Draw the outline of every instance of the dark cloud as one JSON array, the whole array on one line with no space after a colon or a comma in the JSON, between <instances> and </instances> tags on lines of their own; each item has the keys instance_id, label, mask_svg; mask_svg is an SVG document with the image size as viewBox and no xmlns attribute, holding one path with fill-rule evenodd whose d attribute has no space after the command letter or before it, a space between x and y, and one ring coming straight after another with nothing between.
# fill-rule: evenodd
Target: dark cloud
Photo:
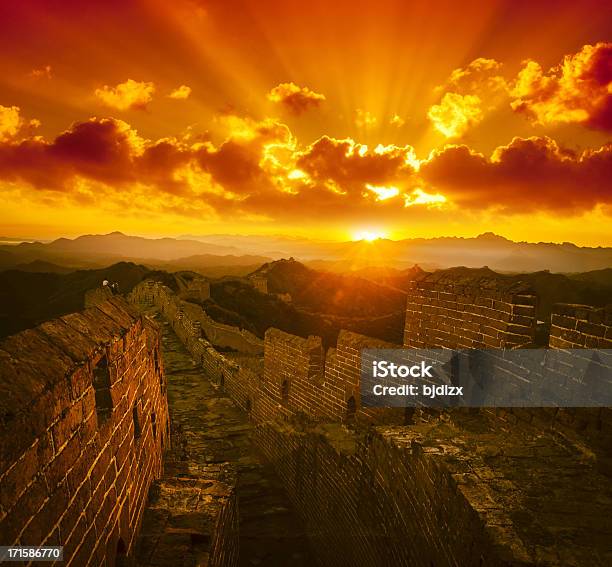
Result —
<instances>
[{"instance_id":1,"label":"dark cloud","mask_svg":"<svg viewBox=\"0 0 612 567\"><path fill-rule=\"evenodd\" d=\"M612 145L581 152L566 151L550 138L516 138L508 145L499 147L487 157L463 145L445 147L419 163L411 147L381 146L372 149L348 139L340 140L325 136L305 148L300 148L285 125L271 120L258 121L228 116L229 136L218 146L207 140L189 144L171 137L154 141L142 139L127 123L113 119L94 119L76 124L50 142L38 136L0 142L0 180L20 182L22 190L61 191L78 202L95 204L99 187L103 187L103 198L133 207L137 196L148 205L196 215L198 210L237 215L259 215L274 219L358 217L362 215L396 219L426 208L451 205L461 209L480 211L493 208L505 214L551 211L565 215L585 212L600 204L612 204Z\"/></svg>"},{"instance_id":2,"label":"dark cloud","mask_svg":"<svg viewBox=\"0 0 612 567\"><path fill-rule=\"evenodd\" d=\"M289 83L282 83L275 87L268 93L267 98L273 102L284 105L289 111L296 115L301 114L309 109L318 107L326 100L324 95L313 91L306 87L301 87L291 82Z\"/></svg>"},{"instance_id":3,"label":"dark cloud","mask_svg":"<svg viewBox=\"0 0 612 567\"><path fill-rule=\"evenodd\" d=\"M612 190L610 184L612 177L612 144L596 150L587 150L579 154L564 150L548 137L534 137L529 139L515 138L509 145L498 147L489 159L465 146L452 146L434 153L421 167L420 174L423 180L461 207L473 209L484 209L501 206L508 213L522 213L544 210L566 213L575 213L592 209L596 204L612 204Z\"/></svg>"}]
</instances>

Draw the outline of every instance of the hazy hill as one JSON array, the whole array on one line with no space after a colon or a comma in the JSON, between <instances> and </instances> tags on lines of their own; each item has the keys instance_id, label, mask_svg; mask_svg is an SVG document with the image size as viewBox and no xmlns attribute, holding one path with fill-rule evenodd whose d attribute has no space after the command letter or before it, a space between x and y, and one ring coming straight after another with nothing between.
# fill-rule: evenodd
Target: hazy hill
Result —
<instances>
[{"instance_id":1,"label":"hazy hill","mask_svg":"<svg viewBox=\"0 0 612 567\"><path fill-rule=\"evenodd\" d=\"M105 255L121 255L127 257L152 258L164 260L170 260L196 254L226 254L238 251L233 247L188 240L178 240L174 238L159 238L155 239L136 236L129 236L117 231L104 235L85 235L73 239L61 238L47 244L33 243L23 243L16 246L17 249L36 249L43 248L49 251L67 253L83 253Z\"/></svg>"},{"instance_id":2,"label":"hazy hill","mask_svg":"<svg viewBox=\"0 0 612 567\"><path fill-rule=\"evenodd\" d=\"M104 269L94 270L80 270L66 274L29 272L18 270L8 270L0 273L0 336L5 336L36 325L43 321L83 309L84 294L87 290L100 286L104 279L118 283L120 292L128 292L138 283L144 279L153 277L171 286L176 287L175 278L167 273L152 271L143 266L130 263L119 263Z\"/></svg>"},{"instance_id":3,"label":"hazy hill","mask_svg":"<svg viewBox=\"0 0 612 567\"><path fill-rule=\"evenodd\" d=\"M597 270L581 273L573 274L569 274L568 277L574 280L602 285L605 286L612 286L612 268L605 268L607 269Z\"/></svg>"},{"instance_id":4,"label":"hazy hill","mask_svg":"<svg viewBox=\"0 0 612 567\"><path fill-rule=\"evenodd\" d=\"M390 267L402 270L417 264L426 270L443 269L459 264L471 267L488 266L496 271L517 273L547 270L552 272L571 273L599 270L612 267L612 248L599 248L580 247L570 244L514 242L492 233L486 233L474 238L447 237L389 240L333 242L294 237L274 236L212 235L189 238L144 238L115 232L105 235L86 235L73 239L61 238L49 243L32 242L0 245L0 267L13 267L17 264L40 260L67 267L95 268L123 260L154 265L165 262L164 269L193 269L202 273L219 272L218 267L232 267L231 273L244 273L238 266L257 265L261 259L278 259L291 256L308 263L311 267L342 273L375 267Z\"/></svg>"},{"instance_id":5,"label":"hazy hill","mask_svg":"<svg viewBox=\"0 0 612 567\"><path fill-rule=\"evenodd\" d=\"M352 317L367 317L378 316L404 310L406 297L402 291L388 287L354 275L345 275L313 270L290 258L265 264L251 275L265 275L269 293L290 294L292 303L311 312Z\"/></svg>"},{"instance_id":6,"label":"hazy hill","mask_svg":"<svg viewBox=\"0 0 612 567\"><path fill-rule=\"evenodd\" d=\"M398 241L382 240L371 242L358 242L346 243L344 257L348 265L358 269L360 261L364 266L382 262L387 266L401 267L407 263L411 265L417 264L427 270L445 268L459 264L470 267L488 266L492 269L503 272L527 272L545 270L556 272L580 272L612 267L612 248L597 248L579 247L573 244L537 243L515 242L491 233L485 233L475 238L446 237L427 239L411 239Z\"/></svg>"},{"instance_id":7,"label":"hazy hill","mask_svg":"<svg viewBox=\"0 0 612 567\"><path fill-rule=\"evenodd\" d=\"M515 242L489 232L473 238L449 237L405 239L396 241L387 239L338 242L322 241L294 237L266 236L212 235L196 237L227 246L235 246L248 253L269 256L275 259L292 256L314 268L342 273L372 267L393 267L397 269L405 269L417 264L426 270L443 269L461 264L470 267L481 267L486 265L493 269L504 272L529 272L547 270L554 272L582 272L612 267L612 248L598 247L579 247L571 243L537 243Z\"/></svg>"},{"instance_id":8,"label":"hazy hill","mask_svg":"<svg viewBox=\"0 0 612 567\"><path fill-rule=\"evenodd\" d=\"M397 288L403 290L407 290L410 283L421 279L426 276L428 272L424 271L420 266L414 265L413 267L400 270L389 267L369 267L351 272L350 275L361 277L387 286Z\"/></svg>"},{"instance_id":9,"label":"hazy hill","mask_svg":"<svg viewBox=\"0 0 612 567\"><path fill-rule=\"evenodd\" d=\"M305 337L311 335L322 336L325 346L334 346L340 329L346 329L401 344L404 322L404 310L365 317L355 317L314 312L284 301L275 295L261 293L245 280L226 278L211 283L211 299L201 303L208 315L218 321L247 329L262 338L269 327L275 327L290 333Z\"/></svg>"},{"instance_id":10,"label":"hazy hill","mask_svg":"<svg viewBox=\"0 0 612 567\"><path fill-rule=\"evenodd\" d=\"M169 271L182 270L190 270L209 277L220 277L228 275L239 276L243 276L252 272L265 263L272 259L264 256L248 255L223 255L199 254L164 262L153 259L144 260L144 263L152 267Z\"/></svg>"},{"instance_id":11,"label":"hazy hill","mask_svg":"<svg viewBox=\"0 0 612 567\"><path fill-rule=\"evenodd\" d=\"M0 269L18 269L26 271L49 272L59 273L79 269L94 269L101 268L120 261L133 261L157 269L172 271L183 270L191 270L207 276L218 277L224 275L246 275L264 263L271 260L270 256L244 255L229 252L240 252L237 248L188 240L182 240L170 238L153 239L131 236L116 232L105 235L87 235L73 239L61 238L50 243L26 242L16 245L0 245Z\"/></svg>"},{"instance_id":12,"label":"hazy hill","mask_svg":"<svg viewBox=\"0 0 612 567\"><path fill-rule=\"evenodd\" d=\"M71 263L81 265L94 265L98 263L126 259L137 260L152 259L160 261L168 261L200 254L215 254L226 255L240 252L236 248L197 241L179 240L172 238L153 239L126 235L119 232L103 235L85 235L74 239L60 238L49 243L27 242L16 245L0 246L0 253L4 252L10 254L17 263L42 260L64 265Z\"/></svg>"},{"instance_id":13,"label":"hazy hill","mask_svg":"<svg viewBox=\"0 0 612 567\"><path fill-rule=\"evenodd\" d=\"M402 337L406 296L403 291L353 275L341 275L313 270L292 259L277 261L265 264L251 275L266 275L269 294L259 293L247 279L224 278L211 282L211 299L202 303L205 310L215 320L247 329L261 337L269 327L276 327L293 334L304 336L317 335L322 337L326 346L334 346L340 329L346 329L400 344Z\"/></svg>"},{"instance_id":14,"label":"hazy hill","mask_svg":"<svg viewBox=\"0 0 612 567\"><path fill-rule=\"evenodd\" d=\"M76 268L62 266L41 260L36 260L26 263L17 264L13 269L25 272L52 273L64 274L76 271Z\"/></svg>"}]
</instances>

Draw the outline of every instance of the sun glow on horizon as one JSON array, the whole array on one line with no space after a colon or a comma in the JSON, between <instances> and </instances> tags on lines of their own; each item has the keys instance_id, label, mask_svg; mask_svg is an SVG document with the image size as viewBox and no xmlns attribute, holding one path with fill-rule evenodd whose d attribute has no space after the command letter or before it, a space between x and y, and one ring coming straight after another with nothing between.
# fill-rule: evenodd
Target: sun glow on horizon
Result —
<instances>
[{"instance_id":1,"label":"sun glow on horizon","mask_svg":"<svg viewBox=\"0 0 612 567\"><path fill-rule=\"evenodd\" d=\"M387 234L382 231L362 230L354 233L353 237L353 241L362 241L371 242L382 239L387 238Z\"/></svg>"}]
</instances>

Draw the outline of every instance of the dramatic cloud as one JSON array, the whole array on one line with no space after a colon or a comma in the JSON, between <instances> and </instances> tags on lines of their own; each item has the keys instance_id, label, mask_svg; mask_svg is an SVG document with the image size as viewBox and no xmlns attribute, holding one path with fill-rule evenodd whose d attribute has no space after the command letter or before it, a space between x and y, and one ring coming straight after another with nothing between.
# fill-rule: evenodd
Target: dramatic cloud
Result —
<instances>
[{"instance_id":1,"label":"dramatic cloud","mask_svg":"<svg viewBox=\"0 0 612 567\"><path fill-rule=\"evenodd\" d=\"M325 99L324 95L315 92L306 87L301 88L292 82L280 84L272 89L266 96L270 101L284 105L288 110L294 114L299 115L312 108L319 107Z\"/></svg>"},{"instance_id":2,"label":"dramatic cloud","mask_svg":"<svg viewBox=\"0 0 612 567\"><path fill-rule=\"evenodd\" d=\"M566 56L561 64L544 73L540 64L532 60L526 61L512 89L512 109L524 113L539 124L572 123L581 123L591 128L612 131L612 43L599 43L595 45L585 45L578 53Z\"/></svg>"},{"instance_id":3,"label":"dramatic cloud","mask_svg":"<svg viewBox=\"0 0 612 567\"><path fill-rule=\"evenodd\" d=\"M406 183L415 171L416 158L413 147L379 146L372 151L366 145L358 144L350 139L339 140L324 136L300 153L296 163L297 168L305 173L316 183L338 193L361 193L369 185L375 186L402 185Z\"/></svg>"},{"instance_id":4,"label":"dramatic cloud","mask_svg":"<svg viewBox=\"0 0 612 567\"><path fill-rule=\"evenodd\" d=\"M461 94L477 93L485 91L493 93L505 93L508 88L507 83L501 74L503 65L499 62L493 59L477 58L465 67L453 70L448 80L444 85L437 87L436 91L443 92L453 92Z\"/></svg>"},{"instance_id":5,"label":"dramatic cloud","mask_svg":"<svg viewBox=\"0 0 612 567\"><path fill-rule=\"evenodd\" d=\"M148 183L163 191L174 191L178 185L173 176L173 170L185 161L182 148L175 140L160 140L154 143L144 140L125 122L113 119L92 119L86 122L77 123L69 130L61 134L53 142L48 142L39 137L28 138L17 142L0 144L0 178L10 181L23 181L38 189L71 193L84 181L88 180L105 184L119 192L131 184Z\"/></svg>"},{"instance_id":6,"label":"dramatic cloud","mask_svg":"<svg viewBox=\"0 0 612 567\"><path fill-rule=\"evenodd\" d=\"M357 127L361 129L369 129L374 127L377 122L377 118L372 114L368 111L359 108L354 111L354 122Z\"/></svg>"},{"instance_id":7,"label":"dramatic cloud","mask_svg":"<svg viewBox=\"0 0 612 567\"><path fill-rule=\"evenodd\" d=\"M185 85L181 85L181 86L173 90L168 96L173 99L182 100L186 99L191 95L192 90L189 86Z\"/></svg>"},{"instance_id":8,"label":"dramatic cloud","mask_svg":"<svg viewBox=\"0 0 612 567\"><path fill-rule=\"evenodd\" d=\"M133 109L145 109L148 103L150 102L155 91L155 85L151 82L140 82L130 79L113 87L106 85L103 88L94 90L96 97L105 105L112 108L123 111Z\"/></svg>"},{"instance_id":9,"label":"dramatic cloud","mask_svg":"<svg viewBox=\"0 0 612 567\"><path fill-rule=\"evenodd\" d=\"M20 128L22 121L19 107L14 106L8 107L0 105L0 141L6 140L16 135Z\"/></svg>"},{"instance_id":10,"label":"dramatic cloud","mask_svg":"<svg viewBox=\"0 0 612 567\"><path fill-rule=\"evenodd\" d=\"M45 200L58 195L84 204L167 210L192 216L211 213L282 220L335 218L340 214L357 219L365 215L402 220L408 209L455 208L509 214L548 211L566 215L592 210L597 204L612 204L608 181L612 176L612 145L579 153L561 148L551 138L515 138L509 145L499 147L488 157L460 144L433 151L426 160L418 160L411 146L380 145L372 148L351 140L324 136L307 146L300 146L286 125L272 119L259 120L228 114L218 117L215 125L225 132L222 141L167 138L147 141L125 122L114 119L93 119L76 124L50 142L37 135L19 139L12 134L0 141L0 180L15 183L23 191L45 192ZM15 131L15 110L10 107L11 132Z\"/></svg>"},{"instance_id":11,"label":"dramatic cloud","mask_svg":"<svg viewBox=\"0 0 612 567\"><path fill-rule=\"evenodd\" d=\"M445 84L435 88L441 96L440 102L430 108L428 115L434 126L448 138L461 136L471 127L479 123L493 110L509 104L513 110L526 116L538 125L553 125L563 123L579 123L589 128L612 131L612 43L599 43L595 45L586 45L577 53L565 56L562 62L545 72L540 64L533 60L526 60L517 76L510 80L502 77L502 64L492 59L477 59L464 68L455 69Z\"/></svg>"},{"instance_id":12,"label":"dramatic cloud","mask_svg":"<svg viewBox=\"0 0 612 567\"><path fill-rule=\"evenodd\" d=\"M428 112L428 116L435 128L448 138L461 136L472 126L481 121L483 117L483 113L481 109L481 99L475 95L462 95L455 93L445 93L440 104L432 106Z\"/></svg>"},{"instance_id":13,"label":"dramatic cloud","mask_svg":"<svg viewBox=\"0 0 612 567\"><path fill-rule=\"evenodd\" d=\"M488 113L496 108L507 96L508 87L506 81L500 74L502 65L493 59L478 58L465 67L454 70L445 84L435 88L442 97L439 103L431 107L428 112L428 117L436 129L449 138L460 137L472 127L482 121Z\"/></svg>"},{"instance_id":14,"label":"dramatic cloud","mask_svg":"<svg viewBox=\"0 0 612 567\"><path fill-rule=\"evenodd\" d=\"M499 208L508 213L521 213L542 210L554 211L567 214L590 210L598 204L612 204L609 180L612 176L612 145L577 153L560 148L555 141L547 137L534 137L529 139L514 138L510 144L496 148L490 158L471 150L466 146L450 146L435 152L421 165L420 176L430 186L435 188L460 207L475 209Z\"/></svg>"}]
</instances>

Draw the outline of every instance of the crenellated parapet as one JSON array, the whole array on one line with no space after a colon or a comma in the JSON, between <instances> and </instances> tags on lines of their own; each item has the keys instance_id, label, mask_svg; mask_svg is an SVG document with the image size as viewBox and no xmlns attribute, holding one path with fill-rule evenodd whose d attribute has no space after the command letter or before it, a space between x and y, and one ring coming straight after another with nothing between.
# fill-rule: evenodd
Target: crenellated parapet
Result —
<instances>
[{"instance_id":1,"label":"crenellated parapet","mask_svg":"<svg viewBox=\"0 0 612 567\"><path fill-rule=\"evenodd\" d=\"M81 566L104 559L113 565L117 550L131 554L151 482L162 473L162 450L169 440L168 412L164 371L158 328L153 322L142 316L124 298L114 297L81 312L68 315L7 338L0 345L0 418L2 425L0 436L0 532L6 545L62 545L68 565Z\"/></svg>"},{"instance_id":2,"label":"crenellated parapet","mask_svg":"<svg viewBox=\"0 0 612 567\"><path fill-rule=\"evenodd\" d=\"M408 292L404 338L404 346L411 348L445 348L458 349L481 348L519 348L534 344L537 321L536 316L537 297L527 286L513 282L509 283L484 275L479 278L476 273L454 277L447 274L435 273L420 281L414 282Z\"/></svg>"}]
</instances>

